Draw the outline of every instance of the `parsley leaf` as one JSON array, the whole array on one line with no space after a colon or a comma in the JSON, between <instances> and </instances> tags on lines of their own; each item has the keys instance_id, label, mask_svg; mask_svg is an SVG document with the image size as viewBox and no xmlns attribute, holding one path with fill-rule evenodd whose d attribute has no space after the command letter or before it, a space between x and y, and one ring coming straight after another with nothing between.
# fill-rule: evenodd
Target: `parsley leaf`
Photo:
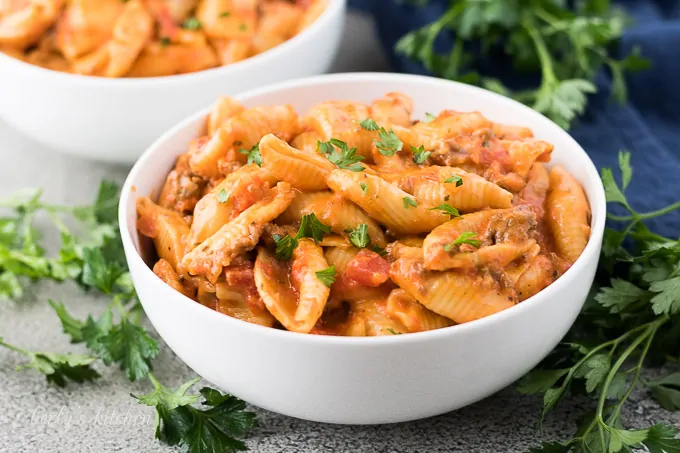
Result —
<instances>
[{"instance_id":1,"label":"parsley leaf","mask_svg":"<svg viewBox=\"0 0 680 453\"><path fill-rule=\"evenodd\" d=\"M651 300L653 312L658 315L663 314L670 314L672 315L680 313L680 275L666 280L653 282L649 288L650 292L657 293Z\"/></svg>"},{"instance_id":2,"label":"parsley leaf","mask_svg":"<svg viewBox=\"0 0 680 453\"><path fill-rule=\"evenodd\" d=\"M449 252L457 246L465 244L478 248L481 247L482 241L478 239L474 239L476 236L476 234L472 232L462 232L457 239L448 244L444 246L444 251Z\"/></svg>"},{"instance_id":3,"label":"parsley leaf","mask_svg":"<svg viewBox=\"0 0 680 453\"><path fill-rule=\"evenodd\" d=\"M443 214L449 215L453 217L457 217L461 215L460 214L458 210L448 204L442 204L438 206L437 207L429 208L429 210L438 210L442 211Z\"/></svg>"},{"instance_id":4,"label":"parsley leaf","mask_svg":"<svg viewBox=\"0 0 680 453\"><path fill-rule=\"evenodd\" d=\"M393 156L397 152L401 150L403 146L403 142L399 138L392 130L387 131L383 128L381 128L378 134L380 138L374 141L374 142L378 150L382 155L389 156Z\"/></svg>"},{"instance_id":5,"label":"parsley leaf","mask_svg":"<svg viewBox=\"0 0 680 453\"><path fill-rule=\"evenodd\" d=\"M184 451L194 453L208 453L219 452L232 453L246 450L245 444L236 438L244 435L256 425L256 415L245 410L245 402L229 394L223 394L217 390L205 387L199 391L204 400L200 403L208 409L200 409L191 405L199 399L198 395L186 395L187 391L199 380L195 379L184 384L174 391L163 386L151 375L149 375L155 390L149 394L138 396L132 395L142 404L154 407L156 411L156 438L172 446L180 446Z\"/></svg>"},{"instance_id":6,"label":"parsley leaf","mask_svg":"<svg viewBox=\"0 0 680 453\"><path fill-rule=\"evenodd\" d=\"M303 215L300 226L296 235L295 239L299 239L307 237L309 238L313 238L316 244L323 239L324 234L330 234L331 230L330 226L324 224L318 219L314 213Z\"/></svg>"},{"instance_id":7,"label":"parsley leaf","mask_svg":"<svg viewBox=\"0 0 680 453\"><path fill-rule=\"evenodd\" d=\"M315 272L317 277L325 286L330 287L335 282L336 276L336 270L334 265L320 271Z\"/></svg>"},{"instance_id":8,"label":"parsley leaf","mask_svg":"<svg viewBox=\"0 0 680 453\"><path fill-rule=\"evenodd\" d=\"M389 327L391 328L384 329L389 332L393 335L399 335L402 333L400 332L396 332L393 328Z\"/></svg>"},{"instance_id":9,"label":"parsley leaf","mask_svg":"<svg viewBox=\"0 0 680 453\"><path fill-rule=\"evenodd\" d=\"M355 247L360 248L364 248L368 246L370 239L368 233L368 224L359 224L357 228L350 231L348 235L350 241Z\"/></svg>"},{"instance_id":10,"label":"parsley leaf","mask_svg":"<svg viewBox=\"0 0 680 453\"><path fill-rule=\"evenodd\" d=\"M364 183L360 183L360 186L364 195L366 195L368 190L368 185Z\"/></svg>"},{"instance_id":11,"label":"parsley leaf","mask_svg":"<svg viewBox=\"0 0 680 453\"><path fill-rule=\"evenodd\" d=\"M198 18L194 17L189 17L183 22L182 27L183 28L187 30L194 30L194 31L202 29L202 24Z\"/></svg>"},{"instance_id":12,"label":"parsley leaf","mask_svg":"<svg viewBox=\"0 0 680 453\"><path fill-rule=\"evenodd\" d=\"M437 117L434 115L430 113L426 112L425 115L425 120L422 122L429 123L433 121L436 120Z\"/></svg>"},{"instance_id":13,"label":"parsley leaf","mask_svg":"<svg viewBox=\"0 0 680 453\"><path fill-rule=\"evenodd\" d=\"M60 387L64 387L68 380L79 383L90 381L100 377L99 373L90 366L97 358L79 354L65 354L46 352L31 352L5 342L0 336L0 346L7 348L24 355L30 360L26 365L20 365L16 370L32 369L42 373L48 381Z\"/></svg>"},{"instance_id":14,"label":"parsley leaf","mask_svg":"<svg viewBox=\"0 0 680 453\"><path fill-rule=\"evenodd\" d=\"M364 157L360 155L356 155L356 148L349 148L346 142L336 139L331 139L330 141L326 142L317 141L317 148L318 152L324 155L329 161L337 166L341 169L345 169L356 172L363 171L365 167L358 162L364 161Z\"/></svg>"},{"instance_id":15,"label":"parsley leaf","mask_svg":"<svg viewBox=\"0 0 680 453\"><path fill-rule=\"evenodd\" d=\"M287 235L285 236L273 235L276 247L275 253L277 258L282 261L287 261L291 259L293 254L294 249L297 247L298 243L297 239Z\"/></svg>"},{"instance_id":16,"label":"parsley leaf","mask_svg":"<svg viewBox=\"0 0 680 453\"><path fill-rule=\"evenodd\" d=\"M102 347L101 352L102 360L108 365L112 363L119 363L120 367L131 381L139 380L145 378L151 370L151 360L155 358L159 352L158 344L143 327L123 317L118 324L114 324L109 332L98 340Z\"/></svg>"},{"instance_id":17,"label":"parsley leaf","mask_svg":"<svg viewBox=\"0 0 680 453\"><path fill-rule=\"evenodd\" d=\"M231 195L231 194L230 190L229 192L222 188L218 194L218 199L219 203L226 203L229 199Z\"/></svg>"},{"instance_id":18,"label":"parsley leaf","mask_svg":"<svg viewBox=\"0 0 680 453\"><path fill-rule=\"evenodd\" d=\"M412 206L413 207L417 207L417 203L415 199L412 198L407 196L402 198L404 208L407 209Z\"/></svg>"},{"instance_id":19,"label":"parsley leaf","mask_svg":"<svg viewBox=\"0 0 680 453\"><path fill-rule=\"evenodd\" d=\"M365 119L360 122L360 126L364 129L368 131L377 131L381 128L380 127L373 119L369 118Z\"/></svg>"},{"instance_id":20,"label":"parsley leaf","mask_svg":"<svg viewBox=\"0 0 680 453\"><path fill-rule=\"evenodd\" d=\"M247 155L247 164L249 165L254 163L260 167L262 166L263 160L259 148L259 144L255 144L250 150L239 149L239 153Z\"/></svg>"},{"instance_id":21,"label":"parsley leaf","mask_svg":"<svg viewBox=\"0 0 680 453\"><path fill-rule=\"evenodd\" d=\"M454 175L452 175L452 176L444 180L444 183L455 183L455 187L459 187L463 185L463 180L460 176Z\"/></svg>"},{"instance_id":22,"label":"parsley leaf","mask_svg":"<svg viewBox=\"0 0 680 453\"><path fill-rule=\"evenodd\" d=\"M411 146L411 149L414 155L413 162L419 165L424 163L428 158L432 152L426 151L422 145L417 148Z\"/></svg>"},{"instance_id":23,"label":"parsley leaf","mask_svg":"<svg viewBox=\"0 0 680 453\"><path fill-rule=\"evenodd\" d=\"M652 394L662 407L669 411L680 410L680 371L655 380L650 381L648 385Z\"/></svg>"}]
</instances>

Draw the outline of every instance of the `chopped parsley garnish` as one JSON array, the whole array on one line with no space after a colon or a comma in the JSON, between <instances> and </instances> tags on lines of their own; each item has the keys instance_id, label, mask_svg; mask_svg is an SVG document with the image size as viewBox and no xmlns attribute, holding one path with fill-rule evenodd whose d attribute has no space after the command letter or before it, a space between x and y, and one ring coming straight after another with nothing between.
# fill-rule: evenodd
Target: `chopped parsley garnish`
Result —
<instances>
[{"instance_id":1,"label":"chopped parsley garnish","mask_svg":"<svg viewBox=\"0 0 680 453\"><path fill-rule=\"evenodd\" d=\"M374 141L375 145L380 153L386 156L393 156L397 152L401 150L403 146L403 142L399 138L392 130L387 131L383 128L380 128L379 135L379 139Z\"/></svg>"},{"instance_id":2,"label":"chopped parsley garnish","mask_svg":"<svg viewBox=\"0 0 680 453\"><path fill-rule=\"evenodd\" d=\"M182 25L182 29L183 28L187 30L200 30L202 27L200 20L195 17L190 17L186 19Z\"/></svg>"},{"instance_id":3,"label":"chopped parsley garnish","mask_svg":"<svg viewBox=\"0 0 680 453\"><path fill-rule=\"evenodd\" d=\"M351 148L344 142L340 140L332 138L330 141L326 142L317 141L317 150L327 158L332 163L341 169L345 169L356 172L364 170L365 167L358 162L364 161L364 157L360 155L356 155L356 148Z\"/></svg>"},{"instance_id":4,"label":"chopped parsley garnish","mask_svg":"<svg viewBox=\"0 0 680 453\"><path fill-rule=\"evenodd\" d=\"M231 13L230 11L224 11L220 13L219 17L224 18L228 17L232 14Z\"/></svg>"},{"instance_id":5,"label":"chopped parsley garnish","mask_svg":"<svg viewBox=\"0 0 680 453\"><path fill-rule=\"evenodd\" d=\"M417 148L412 146L411 145L411 149L414 155L413 159L414 163L418 164L419 165L423 164L428 158L432 152L426 151L422 145Z\"/></svg>"},{"instance_id":6,"label":"chopped parsley garnish","mask_svg":"<svg viewBox=\"0 0 680 453\"><path fill-rule=\"evenodd\" d=\"M444 249L447 253L455 248L453 247L465 244L478 248L482 245L482 241L478 239L474 239L476 236L476 234L472 232L462 232L457 239L450 243L444 246Z\"/></svg>"},{"instance_id":7,"label":"chopped parsley garnish","mask_svg":"<svg viewBox=\"0 0 680 453\"><path fill-rule=\"evenodd\" d=\"M367 224L360 224L357 228L349 232L349 239L352 244L353 245L358 248L363 248L367 247L370 241L370 238L368 234L368 228Z\"/></svg>"},{"instance_id":8,"label":"chopped parsley garnish","mask_svg":"<svg viewBox=\"0 0 680 453\"><path fill-rule=\"evenodd\" d=\"M383 256L383 257L387 255L387 251L376 244L371 244L371 250L377 253L381 256Z\"/></svg>"},{"instance_id":9,"label":"chopped parsley garnish","mask_svg":"<svg viewBox=\"0 0 680 453\"><path fill-rule=\"evenodd\" d=\"M431 210L439 210L443 213L451 216L456 217L460 216L459 210L453 207L448 204L440 204L439 206L428 209Z\"/></svg>"},{"instance_id":10,"label":"chopped parsley garnish","mask_svg":"<svg viewBox=\"0 0 680 453\"><path fill-rule=\"evenodd\" d=\"M459 187L463 185L463 179L460 177L456 175L454 175L445 180L444 183L455 183L456 187Z\"/></svg>"},{"instance_id":11,"label":"chopped parsley garnish","mask_svg":"<svg viewBox=\"0 0 680 453\"><path fill-rule=\"evenodd\" d=\"M360 186L365 196L366 192L367 194L368 189L368 185L364 183L360 183Z\"/></svg>"},{"instance_id":12,"label":"chopped parsley garnish","mask_svg":"<svg viewBox=\"0 0 680 453\"><path fill-rule=\"evenodd\" d=\"M404 208L407 209L411 206L413 207L417 207L417 204L416 200L410 197L402 197Z\"/></svg>"},{"instance_id":13,"label":"chopped parsley garnish","mask_svg":"<svg viewBox=\"0 0 680 453\"><path fill-rule=\"evenodd\" d=\"M422 121L425 123L429 123L433 121L437 118L436 116L430 113L426 112L425 115L425 120Z\"/></svg>"},{"instance_id":14,"label":"chopped parsley garnish","mask_svg":"<svg viewBox=\"0 0 680 453\"><path fill-rule=\"evenodd\" d=\"M272 237L276 245L276 249L275 253L277 258L282 261L286 261L291 260L294 249L297 247L298 243L297 239L287 235L283 236L276 234L272 235Z\"/></svg>"},{"instance_id":15,"label":"chopped parsley garnish","mask_svg":"<svg viewBox=\"0 0 680 453\"><path fill-rule=\"evenodd\" d=\"M380 126L372 119L368 118L360 122L360 126L364 129L370 131L376 131L380 130Z\"/></svg>"},{"instance_id":16,"label":"chopped parsley garnish","mask_svg":"<svg viewBox=\"0 0 680 453\"><path fill-rule=\"evenodd\" d=\"M239 26L239 30L242 31L246 31L247 29L247 25L245 23L241 23Z\"/></svg>"},{"instance_id":17,"label":"chopped parsley garnish","mask_svg":"<svg viewBox=\"0 0 680 453\"><path fill-rule=\"evenodd\" d=\"M298 239L306 237L311 238L317 243L323 239L324 234L330 234L331 230L330 226L324 224L318 219L314 213L303 215L299 229L295 239Z\"/></svg>"},{"instance_id":18,"label":"chopped parsley garnish","mask_svg":"<svg viewBox=\"0 0 680 453\"><path fill-rule=\"evenodd\" d=\"M171 43L170 37L164 36L160 39L160 43L161 47L166 47L170 45Z\"/></svg>"},{"instance_id":19,"label":"chopped parsley garnish","mask_svg":"<svg viewBox=\"0 0 680 453\"><path fill-rule=\"evenodd\" d=\"M221 189L219 193L218 194L218 201L221 203L226 203L230 197L231 196L231 192L224 189Z\"/></svg>"},{"instance_id":20,"label":"chopped parsley garnish","mask_svg":"<svg viewBox=\"0 0 680 453\"><path fill-rule=\"evenodd\" d=\"M250 150L239 149L239 153L247 155L247 164L255 163L257 165L261 167L263 162L261 154L259 148L259 144L255 144Z\"/></svg>"},{"instance_id":21,"label":"chopped parsley garnish","mask_svg":"<svg viewBox=\"0 0 680 453\"><path fill-rule=\"evenodd\" d=\"M335 282L336 274L335 266L331 266L315 273L317 277L325 286L330 287Z\"/></svg>"},{"instance_id":22,"label":"chopped parsley garnish","mask_svg":"<svg viewBox=\"0 0 680 453\"><path fill-rule=\"evenodd\" d=\"M391 328L384 329L394 335L398 335L402 334L400 332L396 332L393 328L389 327Z\"/></svg>"}]
</instances>

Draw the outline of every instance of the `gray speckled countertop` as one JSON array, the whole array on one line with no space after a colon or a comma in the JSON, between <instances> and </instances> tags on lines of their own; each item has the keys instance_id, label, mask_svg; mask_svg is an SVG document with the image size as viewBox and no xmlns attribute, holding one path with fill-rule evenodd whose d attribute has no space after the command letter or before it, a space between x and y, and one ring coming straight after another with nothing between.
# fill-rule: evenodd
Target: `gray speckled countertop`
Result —
<instances>
[{"instance_id":1,"label":"gray speckled countertop","mask_svg":"<svg viewBox=\"0 0 680 453\"><path fill-rule=\"evenodd\" d=\"M256 409L260 417L260 426L246 441L252 451L264 453L284 452L383 453L461 452L521 452L540 439L555 439L571 433L574 418L581 413L583 401L572 401L550 417L542 437L536 433L535 423L540 404L536 399L520 396L509 388L479 403L453 413L422 421L393 425L371 426L334 426L303 421ZM63 389L48 385L43 377L33 372L18 373L14 369L21 359L11 352L1 349L0 357L0 452L64 452L166 452L175 451L153 439L153 410L137 404L128 393L144 393L149 390L146 383L131 384L116 368L101 368L102 377L94 383L71 385ZM56 154L17 134L0 120L0 198L22 187L44 186L48 200L63 203L89 203L102 177L123 180L128 168L99 164ZM46 299L50 298L62 301L79 317L103 311L104 300L84 295L72 285L43 284L36 287L33 299L19 303L0 301L0 334L10 342L34 350L83 352L80 345L70 345ZM343 47L332 71L377 71L386 69L387 64L374 36L371 21L352 13L348 20ZM627 421L641 427L657 420L680 426L680 415L666 413L642 394L635 394L624 415ZM155 362L156 375L165 383L174 386L193 376L193 372L165 347ZM58 238L48 238L55 245Z\"/></svg>"}]
</instances>

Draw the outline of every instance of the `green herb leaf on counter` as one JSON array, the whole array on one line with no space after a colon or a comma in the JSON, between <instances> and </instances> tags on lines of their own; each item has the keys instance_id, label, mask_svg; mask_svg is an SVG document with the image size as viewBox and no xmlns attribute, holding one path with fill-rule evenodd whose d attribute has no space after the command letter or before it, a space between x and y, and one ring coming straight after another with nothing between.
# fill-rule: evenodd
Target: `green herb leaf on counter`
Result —
<instances>
[{"instance_id":1,"label":"green herb leaf on counter","mask_svg":"<svg viewBox=\"0 0 680 453\"><path fill-rule=\"evenodd\" d=\"M557 406L564 396L581 388L594 397L595 410L586 417L573 437L559 444L544 444L542 448L530 451L596 452L613 453L646 447L651 452L680 452L680 439L675 439L677 429L661 424L641 429L624 429L621 411L633 391L640 385L645 385L656 400L667 410L680 410L680 372L650 381L644 380L641 375L646 365L680 359L680 287L677 282L680 271L680 244L677 240L661 237L648 230L642 222L680 208L679 202L653 212L643 213L636 212L625 197L625 190L633 177L629 153L620 153L618 160L622 183L618 184L611 168L602 169L601 175L608 202L620 205L630 214L625 216L609 214L611 220L625 222L626 226L622 231L606 230L602 260L595 289L574 325L561 344L539 366L520 381L519 390L524 393L543 394L543 408L540 419ZM624 239L630 239L634 245L628 250L623 247Z\"/></svg>"},{"instance_id":2,"label":"green herb leaf on counter","mask_svg":"<svg viewBox=\"0 0 680 453\"><path fill-rule=\"evenodd\" d=\"M587 95L596 92L595 75L603 68L608 68L612 76L612 97L621 103L627 99L625 73L645 69L648 65L637 48L621 60L614 59L609 53L630 22L620 10L606 2L576 2L572 4L565 2L517 0L491 2L472 0L452 0L443 14L433 22L406 34L395 45L396 52L420 63L435 76L481 86L518 100L543 113L565 128L569 128L587 106ZM477 72L483 66L482 61L501 54L509 57L516 72L540 75L538 84L525 90L513 91L499 81ZM435 42L441 33L454 33L452 49L441 55L435 48Z\"/></svg>"},{"instance_id":3,"label":"green herb leaf on counter","mask_svg":"<svg viewBox=\"0 0 680 453\"><path fill-rule=\"evenodd\" d=\"M239 149L239 153L247 155L247 165L253 164L253 163L261 167L263 163L263 160L259 148L259 144L255 144L250 150Z\"/></svg>"},{"instance_id":4,"label":"green herb leaf on counter","mask_svg":"<svg viewBox=\"0 0 680 453\"><path fill-rule=\"evenodd\" d=\"M199 453L221 452L230 453L247 450L245 444L239 438L256 426L256 414L245 410L245 402L233 396L205 387L199 391L204 400L200 403L207 409L200 409L191 405L199 400L199 395L186 395L190 387L197 383L199 379L189 381L174 391L160 384L153 375L148 375L154 386L154 392L139 397L132 395L142 404L154 407L156 411L156 438L172 446L180 446L184 452Z\"/></svg>"},{"instance_id":5,"label":"green herb leaf on counter","mask_svg":"<svg viewBox=\"0 0 680 453\"><path fill-rule=\"evenodd\" d=\"M356 155L356 148L351 148L343 141L336 139L331 139L330 141L326 142L317 141L317 151L326 157L331 163L335 164L338 168L350 170L356 172L364 170L365 167L358 162L364 161L364 157L360 155Z\"/></svg>"},{"instance_id":6,"label":"green herb leaf on counter","mask_svg":"<svg viewBox=\"0 0 680 453\"><path fill-rule=\"evenodd\" d=\"M315 273L317 277L325 286L330 287L335 281L336 277L336 273L335 266L331 266Z\"/></svg>"},{"instance_id":7,"label":"green herb leaf on counter","mask_svg":"<svg viewBox=\"0 0 680 453\"><path fill-rule=\"evenodd\" d=\"M64 387L68 380L79 383L90 381L100 377L99 373L90 366L97 358L79 354L65 354L46 352L31 352L11 344L7 343L0 336L0 346L12 350L25 356L29 359L28 363L17 367L17 370L32 369L41 373L46 377L47 381L55 384L60 387Z\"/></svg>"}]
</instances>

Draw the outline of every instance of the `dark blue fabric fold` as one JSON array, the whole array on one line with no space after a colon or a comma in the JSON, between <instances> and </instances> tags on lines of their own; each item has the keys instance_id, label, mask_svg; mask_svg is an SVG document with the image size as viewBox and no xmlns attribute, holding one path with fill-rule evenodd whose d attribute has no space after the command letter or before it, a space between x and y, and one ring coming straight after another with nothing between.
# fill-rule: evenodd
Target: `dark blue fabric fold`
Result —
<instances>
[{"instance_id":1,"label":"dark blue fabric fold","mask_svg":"<svg viewBox=\"0 0 680 453\"><path fill-rule=\"evenodd\" d=\"M624 107L608 100L609 79L605 73L596 80L601 92L591 98L587 114L569 131L588 153L598 167L608 166L616 168L618 150L631 151L634 177L627 194L632 205L639 211L651 211L680 200L680 1L668 0L628 0L619 2L635 18L635 24L624 34L618 50L622 56L635 47L640 47L644 56L652 62L651 69L628 75L629 101ZM398 39L409 31L428 23L439 17L449 2L445 0L432 0L426 7L414 7L403 1L393 0L350 0L350 5L375 15L378 35L395 71L422 74L428 73L422 66L394 53L393 48ZM674 238L680 237L680 211L649 223L652 229L662 235ZM502 79L513 75L496 70Z\"/></svg>"}]
</instances>

